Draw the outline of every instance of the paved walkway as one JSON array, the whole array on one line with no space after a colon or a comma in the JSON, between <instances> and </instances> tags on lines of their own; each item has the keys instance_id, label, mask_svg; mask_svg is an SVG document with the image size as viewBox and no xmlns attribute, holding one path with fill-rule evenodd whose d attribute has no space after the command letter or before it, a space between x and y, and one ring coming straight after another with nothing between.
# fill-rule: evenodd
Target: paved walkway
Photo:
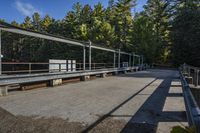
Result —
<instances>
[{"instance_id":1,"label":"paved walkway","mask_svg":"<svg viewBox=\"0 0 200 133\"><path fill-rule=\"evenodd\" d=\"M187 125L186 118L185 109L181 86L178 72L171 70L149 70L140 72L121 75L88 81L71 84L50 88L27 91L18 93L12 93L11 95L4 97L0 97L0 107L8 111L16 116L20 119L23 118L29 118L33 121L42 120L48 120L52 118L62 119L63 120L61 125L63 125L64 121L71 125L76 124L81 125L84 127L74 126L69 128L80 128L75 130L55 130L58 132L107 132L111 133L124 132L131 132L140 133L148 132L169 133L172 127L178 125ZM45 123L50 127L43 131L51 132L56 131L50 128L52 126L59 128L59 124L53 124ZM36 128L30 129L35 132ZM38 121L34 126L38 124Z\"/></svg>"}]
</instances>

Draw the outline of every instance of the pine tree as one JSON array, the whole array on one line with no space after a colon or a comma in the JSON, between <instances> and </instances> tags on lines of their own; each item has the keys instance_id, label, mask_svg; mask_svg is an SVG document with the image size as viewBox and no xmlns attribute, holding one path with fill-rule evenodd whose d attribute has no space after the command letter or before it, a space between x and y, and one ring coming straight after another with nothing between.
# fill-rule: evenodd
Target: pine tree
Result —
<instances>
[{"instance_id":1,"label":"pine tree","mask_svg":"<svg viewBox=\"0 0 200 133\"><path fill-rule=\"evenodd\" d=\"M171 44L169 35L170 33L170 31L171 9L172 11L170 3L168 0L148 0L147 3L147 5L145 7L145 11L147 15L150 19L151 23L153 23L153 29L156 35L157 40L156 42L161 49L160 48L159 54L160 52L163 53L159 56L160 58L159 60L164 63L168 62L167 61L168 56L170 51Z\"/></svg>"},{"instance_id":2,"label":"pine tree","mask_svg":"<svg viewBox=\"0 0 200 133\"><path fill-rule=\"evenodd\" d=\"M126 50L128 50L129 47L128 46L130 43L130 35L132 24L132 19L133 17L131 11L132 7L135 6L135 1L133 0L118 0L117 5L116 3L115 21L114 27L115 25L115 32L117 36L117 42L119 42L118 47L119 48Z\"/></svg>"},{"instance_id":3,"label":"pine tree","mask_svg":"<svg viewBox=\"0 0 200 133\"><path fill-rule=\"evenodd\" d=\"M39 13L37 12L35 12L32 17L33 21L34 30L39 31L41 31L41 18Z\"/></svg>"},{"instance_id":4,"label":"pine tree","mask_svg":"<svg viewBox=\"0 0 200 133\"><path fill-rule=\"evenodd\" d=\"M176 6L176 14L172 24L172 30L173 28L171 35L173 46L173 58L174 64L178 66L179 65L185 63L196 66L200 66L200 62L199 60L200 56L199 52L200 46L200 38L199 40L200 32L200 1L196 0L186 0L175 4Z\"/></svg>"}]
</instances>

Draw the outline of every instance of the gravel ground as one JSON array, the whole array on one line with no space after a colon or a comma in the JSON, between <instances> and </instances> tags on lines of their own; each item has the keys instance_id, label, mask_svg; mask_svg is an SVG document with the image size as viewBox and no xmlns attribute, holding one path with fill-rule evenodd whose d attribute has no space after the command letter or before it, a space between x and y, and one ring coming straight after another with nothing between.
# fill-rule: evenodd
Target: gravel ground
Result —
<instances>
[{"instance_id":1,"label":"gravel ground","mask_svg":"<svg viewBox=\"0 0 200 133\"><path fill-rule=\"evenodd\" d=\"M171 127L177 125L187 124L186 120L184 103L179 79L178 78L178 72L171 70L150 70L146 71L121 75L72 84L65 85L51 88L12 93L6 97L0 97L0 133L19 133L23 132L50 133L76 133L80 132L105 133L117 133L121 132L128 133L156 133L154 132L162 133L166 133L170 132Z\"/></svg>"}]
</instances>

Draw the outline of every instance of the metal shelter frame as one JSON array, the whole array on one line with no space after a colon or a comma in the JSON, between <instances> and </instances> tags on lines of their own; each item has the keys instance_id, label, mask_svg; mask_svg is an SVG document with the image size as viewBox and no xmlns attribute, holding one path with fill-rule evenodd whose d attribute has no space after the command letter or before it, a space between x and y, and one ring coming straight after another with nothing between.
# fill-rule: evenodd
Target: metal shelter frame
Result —
<instances>
[{"instance_id":1,"label":"metal shelter frame","mask_svg":"<svg viewBox=\"0 0 200 133\"><path fill-rule=\"evenodd\" d=\"M29 30L17 27L10 24L4 22L0 22L0 75L2 75L2 58L1 43L1 31L4 31L19 34L34 37L48 40L53 41L65 43L71 45L79 46L83 47L83 69L85 72L86 68L86 48L88 48L89 52L89 70L91 70L91 66L92 62L91 60L92 56L91 55L92 49L96 49L110 52L114 53L113 57L114 69L116 65L116 54L118 54L118 68L122 67L121 66L120 64L121 62L121 55L128 55L129 57L129 64L131 67L131 57L132 59L132 67L136 66L135 65L135 57L137 57L139 62L139 65L143 65L143 56L137 55L134 53L130 53L124 52L119 49L117 50L100 46L94 45L93 46L91 41L87 42L83 42L71 39L66 38L59 36L57 36L50 34L34 31Z\"/></svg>"}]
</instances>

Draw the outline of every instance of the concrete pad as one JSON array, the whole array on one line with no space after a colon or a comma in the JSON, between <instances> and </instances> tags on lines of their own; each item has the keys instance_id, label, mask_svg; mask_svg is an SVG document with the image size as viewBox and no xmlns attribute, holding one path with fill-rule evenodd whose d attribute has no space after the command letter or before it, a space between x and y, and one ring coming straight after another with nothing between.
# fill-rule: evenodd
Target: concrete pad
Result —
<instances>
[{"instance_id":1,"label":"concrete pad","mask_svg":"<svg viewBox=\"0 0 200 133\"><path fill-rule=\"evenodd\" d=\"M101 79L102 78L104 78L108 75L105 73L104 73L100 74Z\"/></svg>"},{"instance_id":2,"label":"concrete pad","mask_svg":"<svg viewBox=\"0 0 200 133\"><path fill-rule=\"evenodd\" d=\"M50 86L53 86L51 87L56 86L63 84L62 83L62 79L55 79L50 81Z\"/></svg>"},{"instance_id":3,"label":"concrete pad","mask_svg":"<svg viewBox=\"0 0 200 133\"><path fill-rule=\"evenodd\" d=\"M142 124L147 123L159 129L163 122L166 122L168 126L161 128L167 133L168 133L172 126L174 126L178 123L172 124L170 123L181 121L185 122L185 115L178 115L178 117L174 117L174 114L184 114L183 101L179 98L182 96L170 96L170 93L179 93L179 89L176 88L180 83L177 76L179 76L177 71L167 70L149 70L147 71L139 71L139 72L123 74L111 77L101 78L94 80L59 86L51 88L34 90L23 92L13 93L6 97L0 97L0 106L15 115L44 117L46 118L57 117L64 119L67 119L71 122L81 122L90 127L90 125L95 125L92 129L96 127L96 122L99 121L98 125L106 122L110 118L118 120L122 120L127 123L140 123ZM168 120L168 114L172 113L171 120ZM121 130L126 130L126 124L124 125ZM173 87L171 83L175 84ZM173 107L169 106L173 104Z\"/></svg>"},{"instance_id":4,"label":"concrete pad","mask_svg":"<svg viewBox=\"0 0 200 133\"><path fill-rule=\"evenodd\" d=\"M8 95L8 86L4 86L0 87L0 96L4 96Z\"/></svg>"},{"instance_id":5,"label":"concrete pad","mask_svg":"<svg viewBox=\"0 0 200 133\"><path fill-rule=\"evenodd\" d=\"M85 81L90 80L90 76L89 75L87 76L83 76L81 77L81 81Z\"/></svg>"}]
</instances>

